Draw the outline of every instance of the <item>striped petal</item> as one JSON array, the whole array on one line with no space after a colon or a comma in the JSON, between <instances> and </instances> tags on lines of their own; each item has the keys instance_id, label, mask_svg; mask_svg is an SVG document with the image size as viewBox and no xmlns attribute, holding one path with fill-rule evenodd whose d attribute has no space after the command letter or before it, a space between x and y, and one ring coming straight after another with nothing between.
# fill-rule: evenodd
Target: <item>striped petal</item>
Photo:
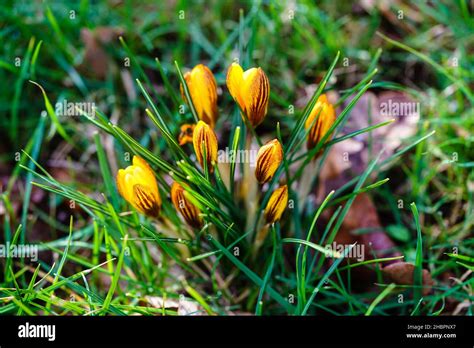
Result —
<instances>
[{"instance_id":1,"label":"striped petal","mask_svg":"<svg viewBox=\"0 0 474 348\"><path fill-rule=\"evenodd\" d=\"M139 211L144 214L153 217L158 217L161 206L161 201L155 176L151 168L146 161L138 156L133 157L132 165L118 171L116 179L118 191L122 197Z\"/></svg>"},{"instance_id":2,"label":"striped petal","mask_svg":"<svg viewBox=\"0 0 474 348\"><path fill-rule=\"evenodd\" d=\"M288 201L288 189L287 185L283 185L285 186L280 187L273 192L268 202L264 212L266 222L270 224L274 223L279 221L287 205Z\"/></svg>"},{"instance_id":3,"label":"striped petal","mask_svg":"<svg viewBox=\"0 0 474 348\"><path fill-rule=\"evenodd\" d=\"M215 133L209 125L202 121L199 121L196 126L193 133L193 144L195 153L198 160L202 167L204 167L204 153L209 172L213 173L213 166L217 161L217 156L218 146L217 137Z\"/></svg>"},{"instance_id":4,"label":"striped petal","mask_svg":"<svg viewBox=\"0 0 474 348\"><path fill-rule=\"evenodd\" d=\"M176 209L183 217L188 224L192 227L197 228L201 228L203 224L203 221L200 215L200 211L190 200L186 198L185 190L181 184L174 182L171 188L171 198L172 202Z\"/></svg>"},{"instance_id":5,"label":"striped petal","mask_svg":"<svg viewBox=\"0 0 474 348\"><path fill-rule=\"evenodd\" d=\"M256 164L255 175L259 183L263 184L271 180L276 171L281 163L283 158L283 151L282 147L280 143L277 139L275 139L268 142L260 148L257 155Z\"/></svg>"},{"instance_id":6,"label":"striped petal","mask_svg":"<svg viewBox=\"0 0 474 348\"><path fill-rule=\"evenodd\" d=\"M193 104L200 119L207 123L213 128L218 117L217 100L217 85L214 76L209 68L202 64L199 64L193 68L191 72L187 72L184 76L190 93ZM181 92L184 98L184 92L181 85Z\"/></svg>"}]
</instances>

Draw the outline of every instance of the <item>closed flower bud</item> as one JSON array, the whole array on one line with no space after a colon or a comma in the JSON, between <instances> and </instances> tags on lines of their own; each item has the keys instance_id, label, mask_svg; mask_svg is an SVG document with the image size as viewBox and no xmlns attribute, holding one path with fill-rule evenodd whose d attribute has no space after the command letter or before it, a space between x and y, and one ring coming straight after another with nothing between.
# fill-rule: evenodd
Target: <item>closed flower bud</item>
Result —
<instances>
[{"instance_id":1,"label":"closed flower bud","mask_svg":"<svg viewBox=\"0 0 474 348\"><path fill-rule=\"evenodd\" d=\"M217 85L213 74L209 68L202 64L199 64L193 68L190 72L187 72L184 76L193 104L200 120L202 120L212 127L214 127L218 117L217 98ZM181 91L183 98L187 102L184 92L183 86L181 86Z\"/></svg>"},{"instance_id":2,"label":"closed flower bud","mask_svg":"<svg viewBox=\"0 0 474 348\"><path fill-rule=\"evenodd\" d=\"M230 93L234 99L239 105L241 109L246 115L253 127L257 126L262 122L266 115L267 111L270 91L270 86L269 81L263 70L260 68L251 68L244 72L241 66L237 63L233 63L228 70L226 81Z\"/></svg>"},{"instance_id":3,"label":"closed flower bud","mask_svg":"<svg viewBox=\"0 0 474 348\"><path fill-rule=\"evenodd\" d=\"M193 124L183 124L180 128L180 133L178 137L179 145L182 146L188 143L192 143L193 139L193 133L195 125Z\"/></svg>"},{"instance_id":4,"label":"closed flower bud","mask_svg":"<svg viewBox=\"0 0 474 348\"><path fill-rule=\"evenodd\" d=\"M287 205L288 201L288 189L287 185L283 185L285 186L280 187L273 192L268 202L264 212L265 219L267 223L271 224L279 221Z\"/></svg>"},{"instance_id":5,"label":"closed flower bud","mask_svg":"<svg viewBox=\"0 0 474 348\"><path fill-rule=\"evenodd\" d=\"M259 183L263 184L271 180L282 161L283 157L283 151L282 147L280 143L277 139L275 139L268 142L260 148L257 155L256 164L255 175Z\"/></svg>"},{"instance_id":6,"label":"closed flower bud","mask_svg":"<svg viewBox=\"0 0 474 348\"><path fill-rule=\"evenodd\" d=\"M200 211L190 200L186 198L184 193L185 189L178 182L174 182L171 188L171 198L172 202L176 209L183 217L188 224L192 227L197 228L201 228L203 224L203 221L200 215Z\"/></svg>"},{"instance_id":7,"label":"closed flower bud","mask_svg":"<svg viewBox=\"0 0 474 348\"><path fill-rule=\"evenodd\" d=\"M146 161L138 156L134 156L132 165L118 171L116 179L117 185L120 195L136 209L140 212L151 217L158 217L161 206L161 199L159 194L157 182L154 173Z\"/></svg>"},{"instance_id":8,"label":"closed flower bud","mask_svg":"<svg viewBox=\"0 0 474 348\"><path fill-rule=\"evenodd\" d=\"M202 121L199 121L195 127L193 134L193 144L195 153L198 160L202 167L204 168L204 154L206 161L209 172L213 172L213 164L217 162L217 158L218 144L216 135L212 128L209 125Z\"/></svg>"},{"instance_id":9,"label":"closed flower bud","mask_svg":"<svg viewBox=\"0 0 474 348\"><path fill-rule=\"evenodd\" d=\"M325 94L321 94L313 108L305 123L305 130L311 128L308 134L307 143L308 149L312 149L317 146L317 145L326 134L334 123L336 119L335 109L332 104L330 104ZM330 136L327 137L326 141L329 141Z\"/></svg>"}]
</instances>

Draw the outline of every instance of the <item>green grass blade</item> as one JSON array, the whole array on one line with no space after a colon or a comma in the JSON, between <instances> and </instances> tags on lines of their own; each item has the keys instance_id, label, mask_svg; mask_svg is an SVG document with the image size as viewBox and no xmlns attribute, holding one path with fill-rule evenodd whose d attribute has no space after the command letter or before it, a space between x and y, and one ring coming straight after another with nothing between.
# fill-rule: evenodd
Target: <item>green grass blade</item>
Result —
<instances>
[{"instance_id":1,"label":"green grass blade","mask_svg":"<svg viewBox=\"0 0 474 348\"><path fill-rule=\"evenodd\" d=\"M423 284L422 283L422 274L423 268L422 270L423 254L423 244L422 240L421 227L419 221L419 216L417 208L415 203L411 203L410 205L414 218L417 231L416 257L415 262L415 268L413 276L414 277L413 281L414 287L414 301L419 304L422 294L421 292ZM414 311L414 315L418 314L419 308L418 305Z\"/></svg>"}]
</instances>

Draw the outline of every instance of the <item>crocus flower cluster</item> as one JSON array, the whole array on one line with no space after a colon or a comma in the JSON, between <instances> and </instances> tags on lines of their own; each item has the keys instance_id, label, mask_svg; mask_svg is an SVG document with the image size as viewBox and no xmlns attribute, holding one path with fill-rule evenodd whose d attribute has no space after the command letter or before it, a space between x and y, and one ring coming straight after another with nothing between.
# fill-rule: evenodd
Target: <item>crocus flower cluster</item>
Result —
<instances>
[{"instance_id":1,"label":"crocus flower cluster","mask_svg":"<svg viewBox=\"0 0 474 348\"><path fill-rule=\"evenodd\" d=\"M197 160L202 168L212 174L217 161L218 141L214 129L218 119L217 84L211 69L200 63L184 76L191 101L187 100L184 91L184 85L180 87L183 98L188 104L192 103L199 120L196 124L182 124L178 138L179 145L183 146L188 143L192 143ZM255 128L262 123L267 113L270 93L269 79L261 68L251 68L245 71L238 63L233 63L228 70L226 80L228 90L240 109L242 118L247 126ZM158 217L161 209L161 200L156 179L151 168L144 159L134 156L132 165L118 171L117 178L118 190L122 197L141 213L154 218ZM319 144L336 120L335 109L324 93L317 100L304 125L307 132L307 147L310 151ZM256 180L262 185L271 181L284 158L284 149L278 139L273 139L260 147L257 155L255 173ZM190 200L185 185L175 182L171 187L171 200L175 208L183 217L189 226L200 229L203 225L201 211ZM264 210L265 223L272 224L280 220L288 202L288 187L284 184L273 191Z\"/></svg>"}]
</instances>

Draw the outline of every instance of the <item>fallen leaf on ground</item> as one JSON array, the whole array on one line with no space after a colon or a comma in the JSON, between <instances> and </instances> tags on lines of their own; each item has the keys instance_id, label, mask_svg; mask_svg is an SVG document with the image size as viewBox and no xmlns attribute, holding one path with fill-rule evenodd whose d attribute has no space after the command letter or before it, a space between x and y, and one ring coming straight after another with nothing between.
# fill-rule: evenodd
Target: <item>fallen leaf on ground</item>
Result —
<instances>
[{"instance_id":1,"label":"fallen leaf on ground","mask_svg":"<svg viewBox=\"0 0 474 348\"><path fill-rule=\"evenodd\" d=\"M165 299L161 297L157 296L146 296L145 298L149 304L153 306L155 308L178 308L179 306L179 302L178 300L170 299Z\"/></svg>"},{"instance_id":2,"label":"fallen leaf on ground","mask_svg":"<svg viewBox=\"0 0 474 348\"><path fill-rule=\"evenodd\" d=\"M396 257L401 255L396 249L396 245L386 233L381 225L375 206L368 193L362 193L357 196L353 202L335 238L336 245L348 245L357 243L353 250L362 253L362 255L351 255L351 264L365 260L370 260L376 258ZM359 291L363 291L372 286L376 281L376 272L373 265L370 267L360 266L351 269L351 276L354 280L353 285L354 290ZM387 261L374 266L379 267L384 264L387 265L396 261Z\"/></svg>"},{"instance_id":3,"label":"fallen leaf on ground","mask_svg":"<svg viewBox=\"0 0 474 348\"><path fill-rule=\"evenodd\" d=\"M413 285L414 281L414 275L415 267L413 264L405 262L399 262L392 264L385 267L382 270L387 282L392 282L399 285ZM422 281L423 287L422 291L423 295L429 294L434 283L432 279L431 275L428 270L424 269L422 271Z\"/></svg>"},{"instance_id":4,"label":"fallen leaf on ground","mask_svg":"<svg viewBox=\"0 0 474 348\"><path fill-rule=\"evenodd\" d=\"M107 74L109 63L109 58L104 48L104 46L110 43L121 35L123 31L119 28L109 27L99 27L92 31L86 27L81 30L81 38L85 46L85 51L83 64L81 65L81 69L85 70L99 79L104 79Z\"/></svg>"},{"instance_id":5,"label":"fallen leaf on ground","mask_svg":"<svg viewBox=\"0 0 474 348\"><path fill-rule=\"evenodd\" d=\"M399 256L400 254L394 250L395 244L385 232L382 227L374 204L370 197L367 193L361 193L354 200L346 216L336 237L336 242L343 244L352 244L356 242L363 244L365 248L365 259L371 259L373 254L377 257L384 257ZM357 233L357 230L366 230L361 233Z\"/></svg>"}]
</instances>

